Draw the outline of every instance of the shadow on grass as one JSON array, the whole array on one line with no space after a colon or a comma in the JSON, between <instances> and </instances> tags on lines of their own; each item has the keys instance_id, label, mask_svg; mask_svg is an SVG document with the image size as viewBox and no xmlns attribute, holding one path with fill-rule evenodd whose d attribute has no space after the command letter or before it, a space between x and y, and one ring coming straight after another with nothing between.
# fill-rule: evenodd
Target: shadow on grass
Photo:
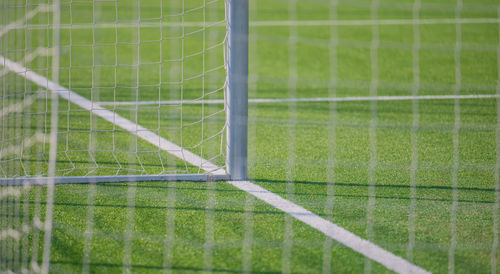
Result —
<instances>
[{"instance_id":1,"label":"shadow on grass","mask_svg":"<svg viewBox=\"0 0 500 274\"><path fill-rule=\"evenodd\" d=\"M159 210L211 212L226 214L243 214L250 213L258 215L262 214L285 215L281 211L273 209L269 210L238 209L216 208L208 208L201 206L170 206L144 205L136 203L132 206L127 204L119 203L97 203L93 204L73 202L53 202L54 207L87 207L125 209L132 208L136 209ZM370 198L405 201L412 201L410 200L449 203L453 203L452 199L443 198L409 197L404 197L393 195L378 195L372 196L365 194L366 191L359 189L370 187L369 184L346 183L338 182L334 184L325 182L303 181L295 181L294 184L298 184L320 186L332 185L346 187L355 192L354 194L345 194L337 192L333 197L344 198L363 199L365 200ZM220 189L210 189L206 188L207 183L199 182L200 187L193 187L179 182L174 186L167 182L139 182L132 187L140 189L148 189L162 191L173 189L180 191L195 191L208 192L212 191L220 193L221 197L226 193L229 195L243 193L236 188ZM303 192L295 192L294 194L297 198L302 197L328 197L325 190L311 193ZM97 184L97 188L119 188L126 189L132 186L127 183L107 183L105 184ZM441 186L415 186L416 189L453 191L453 187ZM482 204L494 204L496 201L484 200L473 200L459 199L456 201L461 203ZM457 190L462 191L474 191L494 193L496 189L480 188L458 187ZM396 185L385 184L381 185L373 185L376 188L412 189L407 185ZM253 179L253 181L259 184L265 183L276 184L286 184L289 182L282 180L275 180ZM12 203L19 204L37 204L46 205L44 201L37 202L33 201L12 201ZM286 198L288 192L284 191L274 191L272 192ZM318 212L318 216L328 216ZM222 182L211 182L219 184Z\"/></svg>"},{"instance_id":2,"label":"shadow on grass","mask_svg":"<svg viewBox=\"0 0 500 274\"><path fill-rule=\"evenodd\" d=\"M206 192L213 191L221 193L242 193L237 189L217 189L211 190L204 187L183 187L181 182L177 182L182 185L172 186L168 183L152 183L148 182L142 183L138 182L134 187L141 189L163 189L167 190L170 189L194 191L201 191ZM369 198L399 200L405 200L409 201L413 199L417 201L444 202L450 203L454 200L445 198L405 197L398 196L378 195L372 196L364 194L342 194L337 192L332 197L355 198L367 199ZM338 182L334 184L325 182L303 181L294 181L293 184L299 184L321 186L333 185L337 186L348 187L352 189L370 187L369 184L350 183ZM496 189L490 188L457 187L457 191L469 191L495 193ZM443 186L415 186L414 189L427 190L438 190L453 191L453 187ZM376 188L384 188L405 189L409 190L414 187L407 185L400 185L381 184L373 186ZM494 204L495 200L476 200L458 199L457 202L462 203L489 204ZM327 193L294 192L294 196L301 196L305 197L309 196L318 197L328 197ZM289 181L281 180L250 179L257 183L287 184ZM128 187L127 183L107 183L105 184L98 184L99 187L112 187L123 188ZM205 208L192 208L188 207L182 208L177 208L157 207L163 209L194 210L205 210ZM243 213L247 211L216 209L215 212L238 213ZM286 198L287 191L271 191L274 193L282 196ZM279 212L252 212L256 214L282 214ZM105 206L126 207L126 205L94 205L97 206ZM199 184L204 186L207 183L199 182ZM136 206L136 208L141 208L141 206ZM149 208L147 206L143 208Z\"/></svg>"},{"instance_id":3,"label":"shadow on grass","mask_svg":"<svg viewBox=\"0 0 500 274\"><path fill-rule=\"evenodd\" d=\"M450 186L435 186L431 185L427 186L420 186L418 185L413 187L409 185L400 185L394 184L396 185L386 184L374 184L376 185L353 183L346 183L340 182L330 183L326 182L304 181L295 181L292 183L297 184L324 185L324 186L331 185L343 186L358 187L368 187L372 186L378 188L398 188L409 189L413 188L418 189L425 189L448 190L453 190L454 188ZM460 191L479 191L492 192L496 192L497 190L493 188L486 188L464 187L457 187L456 189ZM280 183L285 184L289 181L281 180L256 179L250 179L253 181L263 183Z\"/></svg>"},{"instance_id":4,"label":"shadow on grass","mask_svg":"<svg viewBox=\"0 0 500 274\"><path fill-rule=\"evenodd\" d=\"M442 190L453 191L454 187L442 186L414 186L404 185L378 184L372 186L376 188L381 188L410 189L414 188L418 190ZM338 182L332 183L308 181L294 181L293 184L301 184L308 185L325 186L329 185L356 188L366 188L371 186L369 184L349 183ZM384 196L380 195L372 196L368 195L346 194L335 193L334 197L369 198L385 199L404 200L412 200L410 197L390 196ZM498 190L491 188L458 187L455 190L462 191L495 192ZM421 201L448 202L454 202L450 199L438 198L422 198L416 197L414 200ZM287 184L289 181L281 180L275 180L253 179L251 180L260 183ZM494 204L496 201L474 200L457 199L457 202L467 203L471 203ZM319 193L303 193L297 192L293 195L300 196L328 196L327 194ZM286 194L286 192L273 192L277 194Z\"/></svg>"},{"instance_id":5,"label":"shadow on grass","mask_svg":"<svg viewBox=\"0 0 500 274\"><path fill-rule=\"evenodd\" d=\"M161 210L188 211L200 211L207 212L244 214L245 213L262 214L283 215L285 214L279 210L271 211L267 211L243 210L214 208L198 207L181 207L183 206L175 207L159 206L139 205L136 203L135 205L115 204L101 204L97 203L93 204L84 203L62 202L52 202L53 206L70 207L87 207L89 206L105 208L112 208L125 209L132 208L136 210L138 209ZM30 201L26 202L22 201L11 201L12 204L17 204L21 205L28 204L33 204L46 205L46 202L36 202Z\"/></svg>"},{"instance_id":6,"label":"shadow on grass","mask_svg":"<svg viewBox=\"0 0 500 274\"><path fill-rule=\"evenodd\" d=\"M240 193L242 191L235 189L222 189L210 190L202 187L198 188L193 187L169 186L167 182L165 185L152 185L148 183L143 184L139 183L134 186L138 188L161 189L174 189L178 190L201 191L208 192L208 191ZM337 182L334 184L324 182L304 181L294 181L294 184L316 185L323 186L332 185L355 188L365 188L371 186L368 184L362 184ZM366 199L371 198L382 199L405 200L412 200L410 197L390 196L376 195L377 196L350 194L342 194L336 193L333 197L356 198ZM462 191L470 191L495 192L495 189L481 188L458 187L457 190ZM417 197L413 199L419 201L446 202L453 202L453 199L435 198L421 198ZM415 186L416 189L426 189L445 190L452 191L453 187L441 186ZM496 201L475 200L458 199L457 202L466 203L492 204ZM324 193L312 193L294 192L294 196L305 196L328 197L328 195ZM385 185L375 185L376 188L385 188L410 189L413 187L406 185ZM286 181L276 180L252 179L250 180L259 183L267 183L284 184L289 183ZM121 184L109 183L111 184L102 184L101 187L126 187L125 183ZM273 191L273 193L283 196L287 194L285 191ZM205 184L201 182L200 184Z\"/></svg>"},{"instance_id":7,"label":"shadow on grass","mask_svg":"<svg viewBox=\"0 0 500 274\"><path fill-rule=\"evenodd\" d=\"M167 268L162 267L164 266L146 265L133 264L131 265L117 264L107 263L90 263L89 266L92 267L96 267L119 268L132 268L156 270L175 270L182 271L205 272L214 272L237 273L247 273L245 270L229 269L211 268L213 269L182 266L174 266ZM51 261L51 264L58 264L69 265L82 266L82 262L60 261ZM252 273L281 273L279 272L271 272L253 271L252 269Z\"/></svg>"}]
</instances>

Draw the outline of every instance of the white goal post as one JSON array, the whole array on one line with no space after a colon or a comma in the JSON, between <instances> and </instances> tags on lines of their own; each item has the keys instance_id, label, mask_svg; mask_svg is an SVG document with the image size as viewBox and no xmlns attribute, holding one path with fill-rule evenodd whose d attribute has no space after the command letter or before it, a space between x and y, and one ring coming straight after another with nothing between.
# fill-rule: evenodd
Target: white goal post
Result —
<instances>
[{"instance_id":1,"label":"white goal post","mask_svg":"<svg viewBox=\"0 0 500 274\"><path fill-rule=\"evenodd\" d=\"M238 0L228 0L228 101L228 110L227 165L228 171L232 180L245 180L247 176L247 139L248 117L248 29L249 15L248 10L249 6L247 0L242 1Z\"/></svg>"},{"instance_id":2,"label":"white goal post","mask_svg":"<svg viewBox=\"0 0 500 274\"><path fill-rule=\"evenodd\" d=\"M247 178L248 62L248 0L216 0L159 2L158 11L133 3L129 10L137 10L137 14L128 15L122 12L119 2L102 3L92 2L90 7L80 3L54 0L45 5L26 5L23 10L3 4L4 19L0 36L0 85L2 100L0 154L0 185L46 184L49 180L55 183L71 183L186 180L190 181L243 180ZM204 105L203 100L224 99L223 107ZM153 98L159 103L154 106L141 106L140 102ZM132 106L123 107L119 104L124 97L132 99ZM178 104L162 105L161 99L175 99ZM101 105L97 102L111 98L114 103L110 106ZM87 9L91 15L78 15L75 8ZM16 35L24 36L24 44L14 40ZM53 177L50 172L50 160L54 160ZM192 101L203 102L193 107Z\"/></svg>"}]
</instances>

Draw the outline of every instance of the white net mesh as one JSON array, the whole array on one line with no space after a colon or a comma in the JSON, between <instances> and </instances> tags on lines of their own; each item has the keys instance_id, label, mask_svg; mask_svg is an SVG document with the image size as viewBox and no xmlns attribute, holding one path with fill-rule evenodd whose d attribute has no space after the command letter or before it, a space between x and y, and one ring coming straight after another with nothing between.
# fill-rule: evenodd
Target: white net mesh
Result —
<instances>
[{"instance_id":1,"label":"white net mesh","mask_svg":"<svg viewBox=\"0 0 500 274\"><path fill-rule=\"evenodd\" d=\"M61 1L59 44L55 42L53 1L1 1L0 56L1 123L0 170L2 179L23 177L92 178L85 184L36 185L4 183L0 186L0 272L189 272L260 273L324 272L409 273L444 272L499 273L500 248L498 243L500 196L500 8L497 0L307 0L250 0L249 75L249 181L176 181L144 182L134 175L222 174L226 168L224 147L226 124L224 89L226 85L225 49L226 45L225 1ZM128 175L129 182L98 184L95 175ZM58 94L57 130L53 130L53 95ZM52 132L57 132L57 146L51 139ZM51 158L49 149L55 147L57 154ZM54 72L54 58L59 58L58 67Z\"/></svg>"},{"instance_id":2,"label":"white net mesh","mask_svg":"<svg viewBox=\"0 0 500 274\"><path fill-rule=\"evenodd\" d=\"M2 71L3 95L3 124L11 123L17 130L5 131L2 141L3 152L1 166L4 177L47 176L48 145L33 145L43 139L41 133L48 134L50 125L49 94L56 91L62 98L58 111L56 176L139 175L186 174L213 172L223 173L225 161L224 150L225 107L224 103L225 73L224 51L226 35L224 1L159 1L106 1L102 2L62 1L60 8L61 19L56 29L53 24L51 3L6 2L3 11L6 24L2 31L4 66ZM58 47L52 47L51 38L59 32ZM51 81L57 73L58 79L53 86ZM214 100L218 103L208 105L204 102ZM34 170L30 166L38 166L41 170ZM36 131L33 126L39 126L41 132Z\"/></svg>"}]
</instances>

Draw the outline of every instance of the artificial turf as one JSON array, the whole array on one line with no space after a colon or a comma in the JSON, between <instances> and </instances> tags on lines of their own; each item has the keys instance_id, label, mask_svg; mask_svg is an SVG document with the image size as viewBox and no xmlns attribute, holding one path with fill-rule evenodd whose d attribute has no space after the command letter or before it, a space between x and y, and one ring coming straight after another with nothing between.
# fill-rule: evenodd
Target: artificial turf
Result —
<instances>
[{"instance_id":1,"label":"artificial turf","mask_svg":"<svg viewBox=\"0 0 500 274\"><path fill-rule=\"evenodd\" d=\"M452 250L454 272L492 272L492 262L500 261L500 249L494 243L499 201L496 185L498 107L495 99L450 100L249 104L249 178L257 184L432 272L448 272ZM111 184L59 185L55 189L50 271L55 272L180 272L203 271L234 272L360 272L366 270L388 272L386 268L335 242L330 244L323 234L224 182L132 182ZM495 94L498 85L497 52L499 41L497 24L462 24L460 47L460 79L456 77L456 24L420 25L420 47L418 51L418 82L415 76L413 25L380 25L377 48L377 74L373 70L373 25L343 26L288 27L250 27L250 98L339 97L378 95L413 95L417 86L418 95ZM184 45L168 40L160 43L161 35L178 35L179 28L123 28L117 29L62 29L61 84L90 99L97 101L133 101L195 99L204 95L200 90L216 90L224 81L223 72L185 82L182 95L178 91L178 77L190 78L203 72L198 54L186 59L181 74L176 59L183 47L187 56L203 49L201 33L187 35ZM61 99L58 169L60 175L161 173L176 170L195 172L199 171L124 132L112 133L114 126ZM224 165L224 154L220 149L225 113L211 116L201 123L202 118L221 110L221 105L153 106L106 106L114 111L220 165ZM32 187L19 196L1 200L1 227L19 227L38 215L44 216L46 205L46 188ZM34 228L17 240L2 240L0 270L15 269L31 259L41 262L43 232ZM2 135L11 137L4 145L21 141L21 134L28 135L49 125L44 114L48 101L41 100L28 108L33 114L27 118L16 115L3 117ZM23 37L37 37L29 41L31 49L49 43L51 32L15 30L5 35L0 46L1 54L19 62L28 50L11 51L12 46L26 45ZM282 0L250 2L251 21L289 20L289 2ZM25 87L34 92L39 89L11 73L2 78L3 106L23 100ZM31 149L34 155L20 166L17 161L2 161L2 169L17 175L23 172L45 172L45 159L37 154L49 150L46 144ZM92 2L63 2L62 24L92 23ZM339 20L371 19L370 1L342 1L338 3L336 15ZM384 1L379 2L378 19L412 19L413 1ZM330 18L329 1L297 2L297 20L325 20ZM492 0L467 0L460 15L465 18L498 18L496 3ZM456 1L421 1L420 18L455 18ZM117 14L113 3L100 3L98 18L110 23L117 18L136 19L135 1L123 1ZM141 18L152 21L162 15L153 2L141 1ZM50 57L40 57L27 66L48 77ZM204 39L215 44L224 34L224 27L213 27ZM204 56L214 68L222 64L222 53ZM186 21L200 21L201 12L187 13ZM223 6L218 1L214 18L223 18ZM33 23L41 23L50 19L50 15L40 15ZM215 92L209 99L222 98L222 92ZM165 14L176 9L165 4ZM88 154L89 148L96 151L92 159ZM137 157L123 151L139 151ZM200 142L211 136L217 136L204 144ZM17 18L25 12L24 7L18 11ZM202 3L187 1L194 7ZM178 21L176 16L164 20Z\"/></svg>"}]
</instances>

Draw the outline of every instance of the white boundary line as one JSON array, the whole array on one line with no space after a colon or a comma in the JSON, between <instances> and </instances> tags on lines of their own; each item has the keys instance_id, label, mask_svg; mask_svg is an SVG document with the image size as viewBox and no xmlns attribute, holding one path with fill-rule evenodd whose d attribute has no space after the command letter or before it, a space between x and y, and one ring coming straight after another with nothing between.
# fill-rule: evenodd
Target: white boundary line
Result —
<instances>
[{"instance_id":1,"label":"white boundary line","mask_svg":"<svg viewBox=\"0 0 500 274\"><path fill-rule=\"evenodd\" d=\"M33 104L36 100L41 98L44 94L43 91L39 91L34 95L28 96L24 98L25 99L21 102L12 104L7 106L2 109L0 109L0 118L1 118L12 113L17 113L21 112L26 108ZM1 74L0 72L0 76L1 78Z\"/></svg>"},{"instance_id":2,"label":"white boundary line","mask_svg":"<svg viewBox=\"0 0 500 274\"><path fill-rule=\"evenodd\" d=\"M9 229L3 230L0 231L0 240L3 240L10 237L11 238L17 241L19 241L21 236L21 234L20 232L10 228Z\"/></svg>"},{"instance_id":3,"label":"white boundary line","mask_svg":"<svg viewBox=\"0 0 500 274\"><path fill-rule=\"evenodd\" d=\"M248 24L252 27L287 27L294 26L303 27L326 26L361 26L384 25L427 25L450 24L496 24L500 23L500 18L435 18L433 19L393 19L371 20L286 20L264 21L253 21ZM59 29L76 29L99 28L113 28L117 27L124 28L136 28L140 24L141 27L156 27L165 26L176 27L180 26L189 27L204 27L204 22L189 22L179 23L138 21L136 22L98 23L94 24L61 24ZM46 29L48 25L32 25L24 26L17 22L9 25L0 31L0 34L15 29L22 29L26 28L35 29L41 28ZM207 27L226 27L224 20L216 22L207 22Z\"/></svg>"},{"instance_id":4,"label":"white boundary line","mask_svg":"<svg viewBox=\"0 0 500 274\"><path fill-rule=\"evenodd\" d=\"M371 242L363 239L341 227L287 200L278 195L271 192L255 184L248 181L229 181L228 183L248 193L265 202L318 230L327 236L337 241L359 253L383 265L389 269L401 273L430 273L425 270L411 263L400 257L395 255Z\"/></svg>"},{"instance_id":5,"label":"white boundary line","mask_svg":"<svg viewBox=\"0 0 500 274\"><path fill-rule=\"evenodd\" d=\"M21 112L28 107L35 103L37 99L41 99L45 94L45 90L39 90L35 94L30 96L26 96L22 102L12 104L7 106L2 109L0 109L0 119L3 117L12 113L16 113ZM2 76L0 72L0 79L1 77ZM9 71L6 68L5 71Z\"/></svg>"},{"instance_id":6,"label":"white boundary line","mask_svg":"<svg viewBox=\"0 0 500 274\"><path fill-rule=\"evenodd\" d=\"M247 100L250 103L269 103L292 102L342 102L365 101L403 101L410 100L408 101L417 100L444 100L467 99L485 99L500 98L500 95L496 94L474 94L470 95L434 95L412 96L376 96L372 97L368 96L352 97L342 97L330 98L326 97L308 98L256 98ZM225 100L219 99L213 99L209 100L187 100L183 101L179 100L165 101L127 101L119 102L121 101L111 102L97 102L98 105L104 106L108 105L117 106L154 105L162 105L195 104L223 104Z\"/></svg>"},{"instance_id":7,"label":"white boundary line","mask_svg":"<svg viewBox=\"0 0 500 274\"><path fill-rule=\"evenodd\" d=\"M500 22L500 18L444 18L440 19L393 19L371 20L303 20L293 21L289 20L277 21L255 21L250 23L251 26L260 27L269 27L274 26L278 27L299 26L361 26L384 25L412 25L419 24L417 25L438 24L475 24L494 23L496 24Z\"/></svg>"},{"instance_id":8,"label":"white boundary line","mask_svg":"<svg viewBox=\"0 0 500 274\"><path fill-rule=\"evenodd\" d=\"M25 64L30 63L36 58L40 56L49 56L53 53L47 48L37 48L37 49L30 53L25 56L23 61L22 64ZM0 77L2 77L6 74L7 74L9 70L7 69L3 69L5 70L0 71Z\"/></svg>"},{"instance_id":9,"label":"white boundary line","mask_svg":"<svg viewBox=\"0 0 500 274\"><path fill-rule=\"evenodd\" d=\"M26 149L31 147L37 143L45 143L48 136L42 133L36 133L36 134L26 139L24 139L21 145L15 146L13 145L1 150L0 151L0 159L10 155L21 155L23 154L19 153Z\"/></svg>"},{"instance_id":10,"label":"white boundary line","mask_svg":"<svg viewBox=\"0 0 500 274\"><path fill-rule=\"evenodd\" d=\"M0 29L0 37L1 37L10 31L16 29L20 29L25 28L25 23L29 20L36 16L38 13L42 12L46 12L50 11L51 7L49 5L43 4L36 7L36 8L25 14L25 16L16 21L11 23ZM47 25L45 25L45 28L47 28Z\"/></svg>"},{"instance_id":11,"label":"white boundary line","mask_svg":"<svg viewBox=\"0 0 500 274\"><path fill-rule=\"evenodd\" d=\"M339 226L275 194L255 184L248 181L229 181L228 183L239 189L248 193L297 219L357 252L383 265L389 269L401 273L430 273L425 270L405 260L401 257L395 255L373 243L363 239ZM196 155L183 149L148 130L126 119L111 111L104 109L85 98L29 70L18 64L0 56L0 64L12 71L46 89L55 92L60 96L69 101L89 111L102 118L123 128L131 133L136 135L156 146L209 172L215 170L213 173L218 174L225 173L224 170Z\"/></svg>"}]
</instances>

